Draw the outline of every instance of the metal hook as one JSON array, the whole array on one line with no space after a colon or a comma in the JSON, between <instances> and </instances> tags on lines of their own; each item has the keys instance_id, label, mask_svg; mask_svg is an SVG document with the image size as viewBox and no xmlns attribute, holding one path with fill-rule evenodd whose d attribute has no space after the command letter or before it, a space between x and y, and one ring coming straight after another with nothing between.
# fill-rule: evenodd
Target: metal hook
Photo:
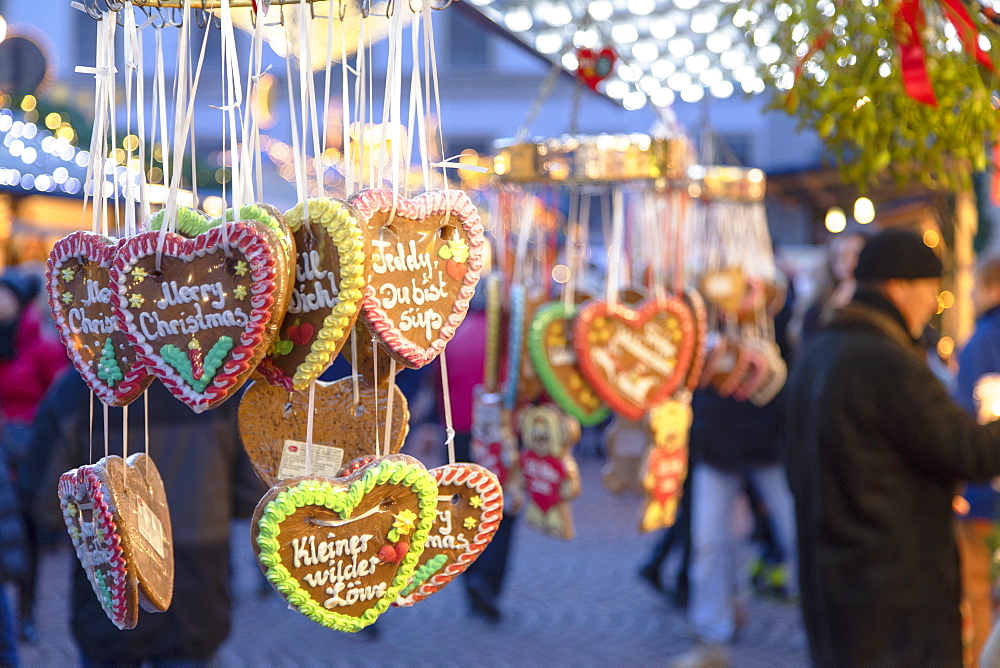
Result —
<instances>
[{"instance_id":1,"label":"metal hook","mask_svg":"<svg viewBox=\"0 0 1000 668\"><path fill-rule=\"evenodd\" d=\"M453 0L445 0L444 4L437 6L431 0L431 8L435 10L443 10L449 7L453 2Z\"/></svg>"},{"instance_id":2,"label":"metal hook","mask_svg":"<svg viewBox=\"0 0 1000 668\"><path fill-rule=\"evenodd\" d=\"M103 14L97 5L97 0L95 0L91 3L85 0L83 4L86 11L88 15L92 18L96 20L102 20Z\"/></svg>"},{"instance_id":3,"label":"metal hook","mask_svg":"<svg viewBox=\"0 0 1000 668\"><path fill-rule=\"evenodd\" d=\"M360 0L359 7L361 15L363 19L367 19L371 12L371 0Z\"/></svg>"},{"instance_id":4,"label":"metal hook","mask_svg":"<svg viewBox=\"0 0 1000 668\"><path fill-rule=\"evenodd\" d=\"M347 12L347 8L345 0L337 0L338 4L338 12L340 21L343 22L345 21Z\"/></svg>"},{"instance_id":5,"label":"metal hook","mask_svg":"<svg viewBox=\"0 0 1000 668\"><path fill-rule=\"evenodd\" d=\"M386 18L391 19L393 13L395 8L395 0L388 0L386 7Z\"/></svg>"}]
</instances>

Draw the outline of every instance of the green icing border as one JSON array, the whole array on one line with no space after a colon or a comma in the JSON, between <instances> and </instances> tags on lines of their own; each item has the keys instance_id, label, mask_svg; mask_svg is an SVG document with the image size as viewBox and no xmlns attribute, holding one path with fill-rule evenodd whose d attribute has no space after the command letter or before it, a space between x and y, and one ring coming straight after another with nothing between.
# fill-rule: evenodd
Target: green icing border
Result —
<instances>
[{"instance_id":1,"label":"green icing border","mask_svg":"<svg viewBox=\"0 0 1000 668\"><path fill-rule=\"evenodd\" d=\"M436 516L438 487L432 476L422 466L394 461L384 461L368 468L365 473L348 488L333 487L328 480L306 479L280 492L266 505L258 523L257 545L260 551L257 559L266 568L265 576L296 610L318 624L344 632L355 632L373 623L392 603L412 578ZM357 617L327 610L304 589L280 560L280 524L298 509L310 505L322 506L339 514L342 519L348 519L363 497L381 484L405 485L417 494L419 509L417 523L411 536L410 547L383 596L376 604Z\"/></svg>"},{"instance_id":2,"label":"green icing border","mask_svg":"<svg viewBox=\"0 0 1000 668\"><path fill-rule=\"evenodd\" d=\"M575 305L568 307L560 300L543 306L536 311L528 332L528 350L531 361L545 389L555 402L567 413L578 420L584 426L594 426L604 421L610 414L609 408L602 403L596 411L588 412L576 402L555 374L545 353L544 332L550 323L560 318L569 321L568 329L572 330L572 321L578 309ZM572 338L568 338L567 343L572 346Z\"/></svg>"},{"instance_id":3,"label":"green icing border","mask_svg":"<svg viewBox=\"0 0 1000 668\"><path fill-rule=\"evenodd\" d=\"M260 222L272 230L280 234L284 233L276 218L258 205L253 203L241 205L238 221L251 221ZM211 220L211 226L216 227L222 224L223 221L233 221L233 207L228 207L222 215Z\"/></svg>"},{"instance_id":4,"label":"green icing border","mask_svg":"<svg viewBox=\"0 0 1000 668\"><path fill-rule=\"evenodd\" d=\"M176 232L187 238L193 238L218 225L198 211L187 207L177 207ZM162 209L150 218L150 229L154 231L160 231L166 209Z\"/></svg>"}]
</instances>

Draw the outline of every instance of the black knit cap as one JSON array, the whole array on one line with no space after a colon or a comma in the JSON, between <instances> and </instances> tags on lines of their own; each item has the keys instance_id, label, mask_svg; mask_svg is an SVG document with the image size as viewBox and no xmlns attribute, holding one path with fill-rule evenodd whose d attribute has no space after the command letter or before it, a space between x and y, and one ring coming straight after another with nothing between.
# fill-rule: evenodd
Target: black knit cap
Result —
<instances>
[{"instance_id":1,"label":"black knit cap","mask_svg":"<svg viewBox=\"0 0 1000 668\"><path fill-rule=\"evenodd\" d=\"M899 279L940 278L943 271L942 261L934 251L923 242L922 236L910 230L891 228L879 233L868 241L860 252L854 274L855 279L859 281L875 281Z\"/></svg>"}]
</instances>

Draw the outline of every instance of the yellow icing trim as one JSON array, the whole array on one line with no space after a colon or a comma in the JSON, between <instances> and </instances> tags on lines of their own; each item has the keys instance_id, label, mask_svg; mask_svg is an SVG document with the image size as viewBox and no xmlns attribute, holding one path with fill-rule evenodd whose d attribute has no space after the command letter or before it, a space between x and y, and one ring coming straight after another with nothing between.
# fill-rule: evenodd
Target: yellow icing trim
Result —
<instances>
[{"instance_id":1,"label":"yellow icing trim","mask_svg":"<svg viewBox=\"0 0 1000 668\"><path fill-rule=\"evenodd\" d=\"M325 198L308 199L310 223L322 225L337 248L340 267L338 303L326 317L303 363L298 366L292 380L294 390L304 390L327 369L339 344L345 336L360 308L365 283L364 272L364 246L360 223L350 210L339 201ZM284 214L285 222L294 233L304 225L302 202Z\"/></svg>"}]
</instances>

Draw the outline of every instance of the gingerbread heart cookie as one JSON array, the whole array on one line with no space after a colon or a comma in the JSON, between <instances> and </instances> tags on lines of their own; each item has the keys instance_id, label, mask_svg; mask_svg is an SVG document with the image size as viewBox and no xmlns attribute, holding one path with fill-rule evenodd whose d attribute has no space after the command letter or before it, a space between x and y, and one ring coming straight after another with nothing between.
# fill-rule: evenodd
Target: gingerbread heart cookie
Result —
<instances>
[{"instance_id":1,"label":"gingerbread heart cookie","mask_svg":"<svg viewBox=\"0 0 1000 668\"><path fill-rule=\"evenodd\" d=\"M151 613L168 609L172 596L174 567L170 521L164 489L157 469L144 454L131 456L127 463L117 456L105 458L94 464L80 467L61 475L58 490L64 519L77 555L106 614L119 629L133 628L137 621L139 605Z\"/></svg>"},{"instance_id":2,"label":"gingerbread heart cookie","mask_svg":"<svg viewBox=\"0 0 1000 668\"><path fill-rule=\"evenodd\" d=\"M484 232L476 207L462 190L429 191L412 199L397 197L389 190L366 190L353 195L349 200L359 211L373 238L371 278L362 303L362 313L370 328L390 353L407 367L421 368L439 355L465 317L480 274L485 243Z\"/></svg>"},{"instance_id":3,"label":"gingerbread heart cookie","mask_svg":"<svg viewBox=\"0 0 1000 668\"><path fill-rule=\"evenodd\" d=\"M384 612L413 577L436 514L438 490L433 478L417 460L403 455L390 455L344 479L292 478L274 487L259 502L252 521L254 549L266 578L291 607L320 625L346 632L355 632L373 623Z\"/></svg>"},{"instance_id":4,"label":"gingerbread heart cookie","mask_svg":"<svg viewBox=\"0 0 1000 668\"><path fill-rule=\"evenodd\" d=\"M595 301L581 307L576 318L574 336L578 367L593 389L613 410L630 420L638 420L654 405L667 399L687 380L696 344L695 321L690 309L682 300L668 297L644 302L634 309L623 304L612 305L604 301Z\"/></svg>"},{"instance_id":5,"label":"gingerbread heart cookie","mask_svg":"<svg viewBox=\"0 0 1000 668\"><path fill-rule=\"evenodd\" d=\"M141 394L153 379L120 328L112 306L109 273L119 242L104 236L79 230L56 242L46 264L46 287L56 328L74 366L85 382L103 403L113 406L125 406Z\"/></svg>"},{"instance_id":6,"label":"gingerbread heart cookie","mask_svg":"<svg viewBox=\"0 0 1000 668\"><path fill-rule=\"evenodd\" d=\"M255 368L270 343L275 317L286 310L288 297L287 280L289 269L284 251L276 250L276 235L266 227L250 222L225 223L189 240L173 233L147 232L125 241L111 267L112 300L120 325L142 360L173 394L197 412L212 408L231 396Z\"/></svg>"},{"instance_id":7,"label":"gingerbread heart cookie","mask_svg":"<svg viewBox=\"0 0 1000 668\"><path fill-rule=\"evenodd\" d=\"M523 409L518 415L522 444L524 449L521 462L526 494L528 501L525 516L529 524L552 536L568 540L574 536L573 519L569 502L580 494L580 474L571 450L580 437L580 426L575 420L564 415L552 405L542 405Z\"/></svg>"},{"instance_id":8,"label":"gingerbread heart cookie","mask_svg":"<svg viewBox=\"0 0 1000 668\"><path fill-rule=\"evenodd\" d=\"M533 365L546 391L559 406L585 426L597 425L609 416L609 410L578 369L576 352L572 344L573 330L573 319L576 314L576 307L567 307L561 301L550 303L538 309L531 325L528 336L528 350Z\"/></svg>"},{"instance_id":9,"label":"gingerbread heart cookie","mask_svg":"<svg viewBox=\"0 0 1000 668\"><path fill-rule=\"evenodd\" d=\"M472 564L493 538L503 514L503 492L497 477L487 469L472 463L457 463L437 467L429 471L438 485L436 518L432 526L412 579L402 590L394 605L406 607L418 602L443 588Z\"/></svg>"},{"instance_id":10,"label":"gingerbread heart cookie","mask_svg":"<svg viewBox=\"0 0 1000 668\"><path fill-rule=\"evenodd\" d=\"M297 260L291 299L270 353L262 361L259 369L269 382L289 390L303 390L328 368L346 341L359 311L367 265L364 242L360 226L354 213L346 203L330 198L308 200L308 223L305 216L306 210L301 202L285 214L284 219L294 235Z\"/></svg>"},{"instance_id":11,"label":"gingerbread heart cookie","mask_svg":"<svg viewBox=\"0 0 1000 668\"><path fill-rule=\"evenodd\" d=\"M388 403L387 390L364 383L359 384L359 404L355 405L353 378L349 377L331 382L316 381L314 405L313 443L309 449L309 470L307 468L305 443L308 417L308 393L287 391L265 383L253 382L241 397L238 413L239 432L246 451L257 475L266 485L273 486L283 479L307 475L336 477L345 463L374 451L377 436L383 450ZM391 437L388 450L394 454L401 449L409 430L407 401L397 386L394 391Z\"/></svg>"}]
</instances>

